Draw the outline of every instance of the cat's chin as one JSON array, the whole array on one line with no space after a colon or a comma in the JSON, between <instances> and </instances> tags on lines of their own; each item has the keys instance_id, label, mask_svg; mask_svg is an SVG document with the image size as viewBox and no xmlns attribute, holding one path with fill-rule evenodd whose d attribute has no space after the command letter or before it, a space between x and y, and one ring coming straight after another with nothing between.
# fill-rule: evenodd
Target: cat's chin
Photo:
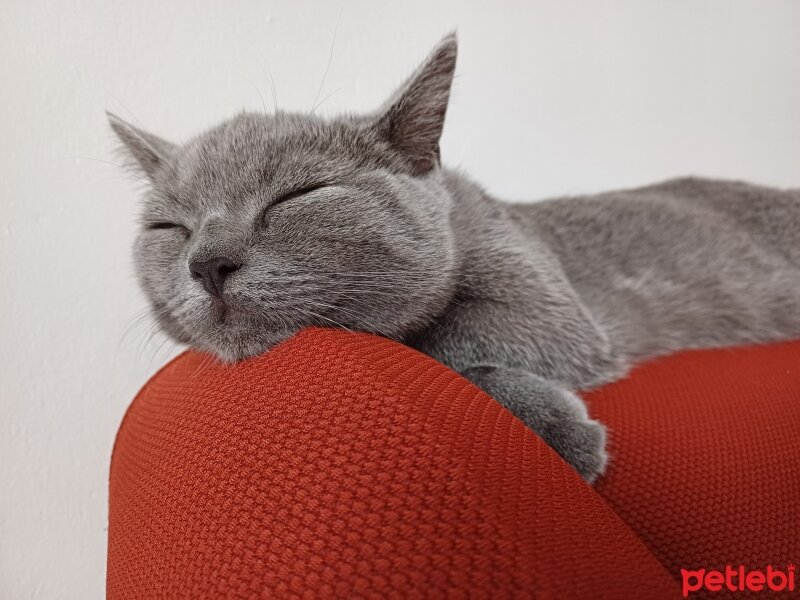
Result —
<instances>
[{"instance_id":1,"label":"cat's chin","mask_svg":"<svg viewBox=\"0 0 800 600\"><path fill-rule=\"evenodd\" d=\"M189 346L196 350L214 355L220 362L231 363L241 361L263 353L292 334L279 331L283 328L275 324L274 328L263 322L257 323L248 313L237 306L232 306L228 303L209 301L187 319L183 327L190 335Z\"/></svg>"},{"instance_id":2,"label":"cat's chin","mask_svg":"<svg viewBox=\"0 0 800 600\"><path fill-rule=\"evenodd\" d=\"M292 336L305 326L303 322L290 323L285 316L278 316L275 312L265 313L262 307L254 307L228 301L223 303L210 299L206 299L192 310L179 315L170 315L155 310L161 329L171 337L195 350L215 356L219 360L226 363L238 362L264 353Z\"/></svg>"},{"instance_id":3,"label":"cat's chin","mask_svg":"<svg viewBox=\"0 0 800 600\"><path fill-rule=\"evenodd\" d=\"M243 332L238 334L233 331L225 331L224 333L215 335L213 339L207 339L201 344L197 345L197 349L214 354L221 361L227 363L234 363L254 357L264 353L294 335L297 331L288 331L269 333L260 333L257 337Z\"/></svg>"}]
</instances>

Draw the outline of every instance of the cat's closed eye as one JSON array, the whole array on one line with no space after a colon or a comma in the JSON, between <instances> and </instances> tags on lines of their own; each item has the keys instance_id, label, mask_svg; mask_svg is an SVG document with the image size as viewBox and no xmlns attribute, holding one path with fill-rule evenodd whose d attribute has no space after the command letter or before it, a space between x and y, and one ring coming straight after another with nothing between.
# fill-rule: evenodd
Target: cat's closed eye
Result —
<instances>
[{"instance_id":1,"label":"cat's closed eye","mask_svg":"<svg viewBox=\"0 0 800 600\"><path fill-rule=\"evenodd\" d=\"M180 230L183 234L188 236L191 232L188 228L180 224L171 222L154 222L152 223L148 223L145 227L149 230L167 230L169 229Z\"/></svg>"},{"instance_id":2,"label":"cat's closed eye","mask_svg":"<svg viewBox=\"0 0 800 600\"><path fill-rule=\"evenodd\" d=\"M283 195L273 202L271 206L275 206L287 202L291 200L308 194L328 186L330 184L320 183L299 188Z\"/></svg>"},{"instance_id":3,"label":"cat's closed eye","mask_svg":"<svg viewBox=\"0 0 800 600\"><path fill-rule=\"evenodd\" d=\"M263 219L266 223L270 210L277 206L306 195L323 188L327 187L331 184L325 183L319 183L296 189L281 196L265 209Z\"/></svg>"}]
</instances>

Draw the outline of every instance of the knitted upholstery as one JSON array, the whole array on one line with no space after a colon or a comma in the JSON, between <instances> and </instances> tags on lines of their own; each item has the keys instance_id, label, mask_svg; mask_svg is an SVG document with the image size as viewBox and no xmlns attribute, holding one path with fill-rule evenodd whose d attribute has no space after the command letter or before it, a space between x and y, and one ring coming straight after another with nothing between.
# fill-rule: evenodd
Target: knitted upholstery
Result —
<instances>
[{"instance_id":1,"label":"knitted upholstery","mask_svg":"<svg viewBox=\"0 0 800 600\"><path fill-rule=\"evenodd\" d=\"M649 363L624 380L585 396L594 415L610 427L613 464L596 489L671 573L680 576L680 569L712 568L724 571L726 564L762 569L769 564L781 569L800 560L800 341L742 348L686 352ZM760 593L697 593L692 597L741 598L769 595L770 590Z\"/></svg>"},{"instance_id":2,"label":"knitted upholstery","mask_svg":"<svg viewBox=\"0 0 800 600\"><path fill-rule=\"evenodd\" d=\"M800 343L742 349L686 353L641 367L629 379L588 395L593 413L611 426L613 463L596 491L585 484L552 450L488 396L439 363L401 345L373 336L312 328L258 358L226 367L190 351L166 366L139 393L121 425L111 464L107 597L112 598L400 597L679 598L678 569L745 563L752 566L781 565L800 556L798 523L800 480L797 401L800 397Z\"/></svg>"}]
</instances>

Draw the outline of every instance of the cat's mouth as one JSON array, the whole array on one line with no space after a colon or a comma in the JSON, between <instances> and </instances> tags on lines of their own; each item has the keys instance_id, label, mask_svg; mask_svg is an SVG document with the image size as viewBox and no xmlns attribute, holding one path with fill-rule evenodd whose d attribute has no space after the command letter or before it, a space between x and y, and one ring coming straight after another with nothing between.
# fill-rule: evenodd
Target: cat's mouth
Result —
<instances>
[{"instance_id":1,"label":"cat's mouth","mask_svg":"<svg viewBox=\"0 0 800 600\"><path fill-rule=\"evenodd\" d=\"M228 318L231 312L230 308L227 302L223 299L212 297L210 310L212 321L216 324L221 325L225 325Z\"/></svg>"},{"instance_id":2,"label":"cat's mouth","mask_svg":"<svg viewBox=\"0 0 800 600\"><path fill-rule=\"evenodd\" d=\"M288 327L278 319L273 321L265 317L260 317L258 312L228 303L211 303L203 315L195 324L195 345L214 354L224 362L236 362L262 353L296 332L297 328Z\"/></svg>"},{"instance_id":3,"label":"cat's mouth","mask_svg":"<svg viewBox=\"0 0 800 600\"><path fill-rule=\"evenodd\" d=\"M263 328L270 321L261 315L260 306L249 304L246 300L226 296L222 298L212 297L208 303L205 320L212 328L218 331L223 331L228 335L243 335L258 325Z\"/></svg>"},{"instance_id":4,"label":"cat's mouth","mask_svg":"<svg viewBox=\"0 0 800 600\"><path fill-rule=\"evenodd\" d=\"M237 334L237 330L248 320L247 311L230 299L226 299L215 297L211 297L204 300L198 307L191 320L193 324L192 328L197 330L198 334L206 336L221 334L227 335Z\"/></svg>"},{"instance_id":5,"label":"cat's mouth","mask_svg":"<svg viewBox=\"0 0 800 600\"><path fill-rule=\"evenodd\" d=\"M195 305L195 310L184 312L185 323L183 327L191 334L192 344L210 352L227 362L240 360L261 353L300 330L305 326L312 324L306 315L292 310L293 306L284 304L259 302L242 294L232 294L225 293L222 298L205 297L202 302Z\"/></svg>"}]
</instances>

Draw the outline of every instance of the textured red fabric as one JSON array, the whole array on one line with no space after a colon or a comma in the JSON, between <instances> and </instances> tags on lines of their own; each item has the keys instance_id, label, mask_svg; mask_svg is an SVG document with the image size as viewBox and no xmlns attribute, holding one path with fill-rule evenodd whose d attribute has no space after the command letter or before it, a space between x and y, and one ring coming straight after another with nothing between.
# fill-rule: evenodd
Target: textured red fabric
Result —
<instances>
[{"instance_id":1,"label":"textured red fabric","mask_svg":"<svg viewBox=\"0 0 800 600\"><path fill-rule=\"evenodd\" d=\"M624 380L585 396L594 415L610 426L612 462L606 476L597 484L598 491L670 572L678 576L681 569L723 569L727 564L763 570L767 564L783 569L800 561L800 342L740 348L685 352L644 365ZM696 598L747 598L775 593L721 592L692 594Z\"/></svg>"},{"instance_id":2,"label":"textured red fabric","mask_svg":"<svg viewBox=\"0 0 800 600\"><path fill-rule=\"evenodd\" d=\"M107 597L112 598L388 597L654 599L680 597L676 582L611 507L548 447L488 396L442 365L410 349L378 337L309 329L265 355L227 368L194 353L184 354L159 372L136 397L121 426L111 464ZM623 427L615 420L616 471L604 490L623 514L613 486L624 486ZM643 393L629 409L641 416L649 413L648 394ZM647 493L632 485L634 513L647 500ZM650 497L651 513L664 509L660 497Z\"/></svg>"}]
</instances>

